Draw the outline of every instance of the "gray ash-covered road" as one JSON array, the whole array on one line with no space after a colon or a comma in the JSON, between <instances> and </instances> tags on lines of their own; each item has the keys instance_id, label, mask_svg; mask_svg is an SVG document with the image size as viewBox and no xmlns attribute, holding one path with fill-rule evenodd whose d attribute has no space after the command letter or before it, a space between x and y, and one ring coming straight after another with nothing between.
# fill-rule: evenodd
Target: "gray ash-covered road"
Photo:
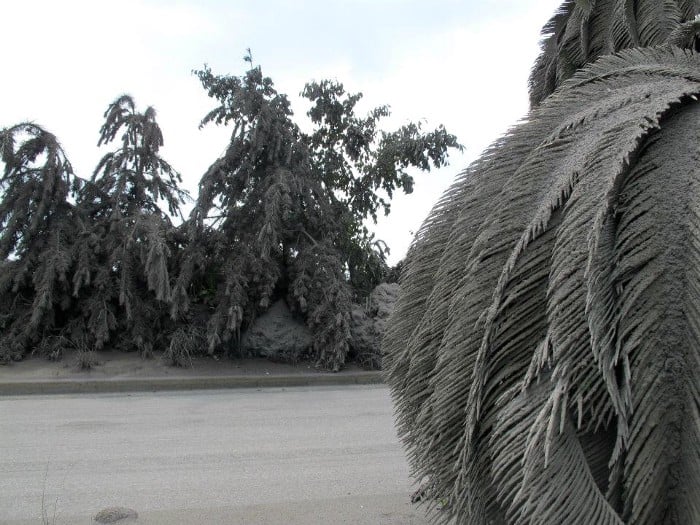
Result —
<instances>
[{"instance_id":1,"label":"gray ash-covered road","mask_svg":"<svg viewBox=\"0 0 700 525\"><path fill-rule=\"evenodd\" d=\"M105 507L124 506L139 512L137 523L306 524L427 524L421 510L410 507L409 497L412 490L406 460L393 426L392 409L387 388L382 386L333 387L83 395L0 397L0 524L41 524L42 493L51 522L56 503L56 524L91 523L92 516Z\"/></svg>"}]
</instances>

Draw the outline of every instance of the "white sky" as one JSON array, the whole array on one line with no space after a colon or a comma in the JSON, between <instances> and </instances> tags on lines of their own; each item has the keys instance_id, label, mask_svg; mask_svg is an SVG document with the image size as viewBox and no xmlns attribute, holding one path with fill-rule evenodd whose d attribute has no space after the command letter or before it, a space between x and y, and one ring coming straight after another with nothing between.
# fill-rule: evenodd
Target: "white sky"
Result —
<instances>
[{"instance_id":1,"label":"white sky","mask_svg":"<svg viewBox=\"0 0 700 525\"><path fill-rule=\"evenodd\" d=\"M425 118L427 130L442 123L466 146L464 155L451 155L451 165L439 171L417 175L414 194L395 196L390 217L381 219L374 231L391 247L391 264L404 256L413 235L434 203L460 170L528 110L527 76L538 51L539 31L562 0L210 0L192 1L138 0L1 0L0 45L3 54L0 99L0 128L28 119L42 125L60 139L78 175L88 179L99 158L107 151L96 147L103 114L109 103L122 93L132 94L141 110L154 105L165 138L162 155L182 174L185 187L195 196L200 175L225 150L230 131L212 126L198 131L198 122L214 105L190 71L208 63L216 74L240 75L247 68L241 57L250 46L254 59L273 80L278 90L289 95L299 117L307 111L297 95L307 81L328 78L342 81L348 91L365 93L365 109L388 103L394 112L387 127Z\"/></svg>"}]
</instances>

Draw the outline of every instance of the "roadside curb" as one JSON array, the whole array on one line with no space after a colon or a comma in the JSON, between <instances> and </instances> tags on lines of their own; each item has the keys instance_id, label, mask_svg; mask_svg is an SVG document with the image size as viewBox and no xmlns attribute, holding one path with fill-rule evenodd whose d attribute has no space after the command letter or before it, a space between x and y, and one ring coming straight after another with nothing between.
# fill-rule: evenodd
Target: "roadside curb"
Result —
<instances>
[{"instance_id":1,"label":"roadside curb","mask_svg":"<svg viewBox=\"0 0 700 525\"><path fill-rule=\"evenodd\" d=\"M228 389L315 386L365 385L384 383L382 373L378 371L365 371L361 372L351 372L304 374L270 375L174 377L160 378L122 378L91 380L76 380L72 379L54 380L10 381L0 383L0 396L56 394L98 393L148 392L163 391Z\"/></svg>"}]
</instances>

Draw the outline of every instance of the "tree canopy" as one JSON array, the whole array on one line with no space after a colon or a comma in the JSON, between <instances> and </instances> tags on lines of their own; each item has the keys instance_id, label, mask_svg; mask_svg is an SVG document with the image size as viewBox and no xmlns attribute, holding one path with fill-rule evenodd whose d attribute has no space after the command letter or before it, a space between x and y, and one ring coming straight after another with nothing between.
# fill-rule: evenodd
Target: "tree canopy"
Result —
<instances>
[{"instance_id":1,"label":"tree canopy","mask_svg":"<svg viewBox=\"0 0 700 525\"><path fill-rule=\"evenodd\" d=\"M305 132L296 120L288 100L247 54L248 70L241 76L217 76L207 67L194 72L206 91L218 104L200 123L232 126L231 139L222 158L216 159L201 178L198 196L188 219L181 218L180 207L189 197L180 187L181 177L159 152L165 141L152 106L141 113L130 95L119 96L107 107L97 145L108 148L89 179L77 177L55 137L37 125L25 123L0 131L3 176L0 180L0 242L3 270L0 280L0 360L19 359L31 351L58 357L65 346L86 349L116 348L151 355L156 348L169 350L173 362L184 363L201 345L210 352L240 353L240 334L275 301L283 300L313 332L314 344L310 355L321 369L340 370L348 356L351 303L363 300L379 282L392 276L386 261L388 246L372 234L367 223L388 212L395 191L412 192L414 172L446 165L449 150L462 147L442 126L425 132L421 123L408 123L392 131L382 130L382 119L390 115L389 106L379 106L359 116L360 93L348 93L340 82L326 80L307 84L300 95L309 104Z\"/></svg>"},{"instance_id":2,"label":"tree canopy","mask_svg":"<svg viewBox=\"0 0 700 525\"><path fill-rule=\"evenodd\" d=\"M54 135L34 124L24 123L0 131L4 169L0 207L2 261L3 269L0 279L1 314L0 359L19 359L31 351L58 357L63 348L99 349L108 344L115 348L136 349L150 355L154 344L167 342L168 304L170 297L170 273L176 265L176 234L168 213L175 215L187 194L177 187L181 177L157 154L164 141L152 107L142 113L137 112L132 98L125 95L115 100L106 111L97 146L110 144L118 135L121 143L117 149L104 155L90 180L77 177ZM166 203L168 212L161 209L161 200Z\"/></svg>"},{"instance_id":3,"label":"tree canopy","mask_svg":"<svg viewBox=\"0 0 700 525\"><path fill-rule=\"evenodd\" d=\"M201 179L197 201L189 219L189 243L183 254L182 271L175 286L172 313L175 318L187 311L190 302L200 296L213 311L208 321L208 342L211 352L225 342L236 347L240 331L277 299L284 299L306 322L313 331L315 360L319 367L337 370L343 365L348 350L350 301L366 295L386 276L385 245L373 238L364 221L390 211L390 199L395 191L412 192L413 180L407 169L414 167L426 171L446 164L449 149L462 147L443 127L424 133L420 124L410 123L390 133L379 129L381 119L389 115L389 106L380 106L359 117L355 110L363 95L348 93L342 84L332 81L310 82L300 94L311 104L307 114L313 130L305 133L295 119L287 96L277 92L272 81L246 56L250 69L242 76L217 76L207 67L195 72L208 94L220 104L202 119L202 124L233 125L231 139L224 155L213 163Z\"/></svg>"},{"instance_id":4,"label":"tree canopy","mask_svg":"<svg viewBox=\"0 0 700 525\"><path fill-rule=\"evenodd\" d=\"M171 272L176 266L177 249L174 229L169 214L178 215L180 206L188 195L178 187L181 177L158 153L164 139L155 118L155 110L149 106L142 114L136 111L134 100L125 94L110 104L104 115L105 122L100 130L98 145L110 145L119 135L120 145L102 157L79 197L78 204L83 214L86 228L77 245L78 256L74 280L74 295L78 298L92 346L98 349L110 340L114 331L119 330L120 340L116 345L126 348L135 348L146 354L150 354L156 341L163 341L163 325L166 321L171 292Z\"/></svg>"},{"instance_id":5,"label":"tree canopy","mask_svg":"<svg viewBox=\"0 0 700 525\"><path fill-rule=\"evenodd\" d=\"M0 278L0 357L21 358L28 348L45 338L60 321L62 311L68 308L71 290L70 273L73 256L71 247L75 240L80 222L74 206L70 202L81 188L81 181L74 175L72 167L55 136L35 124L22 123L0 131L0 155L4 168L0 184L2 199L0 203L0 262L2 268Z\"/></svg>"}]
</instances>

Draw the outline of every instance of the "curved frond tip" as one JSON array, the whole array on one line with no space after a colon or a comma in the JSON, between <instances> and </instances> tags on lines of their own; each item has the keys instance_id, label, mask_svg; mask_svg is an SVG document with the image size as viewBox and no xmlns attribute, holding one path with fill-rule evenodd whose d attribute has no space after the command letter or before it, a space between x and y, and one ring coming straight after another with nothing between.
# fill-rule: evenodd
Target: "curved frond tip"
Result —
<instances>
[{"instance_id":1,"label":"curved frond tip","mask_svg":"<svg viewBox=\"0 0 700 525\"><path fill-rule=\"evenodd\" d=\"M397 408L397 424L415 474L430 476L436 495L449 503L439 516L461 523L487 523L495 516L510 523L700 523L700 211L700 151L700 56L669 47L628 50L596 61L573 76L460 176L438 203L419 232L407 258L400 297L385 339L386 374Z\"/></svg>"}]
</instances>

